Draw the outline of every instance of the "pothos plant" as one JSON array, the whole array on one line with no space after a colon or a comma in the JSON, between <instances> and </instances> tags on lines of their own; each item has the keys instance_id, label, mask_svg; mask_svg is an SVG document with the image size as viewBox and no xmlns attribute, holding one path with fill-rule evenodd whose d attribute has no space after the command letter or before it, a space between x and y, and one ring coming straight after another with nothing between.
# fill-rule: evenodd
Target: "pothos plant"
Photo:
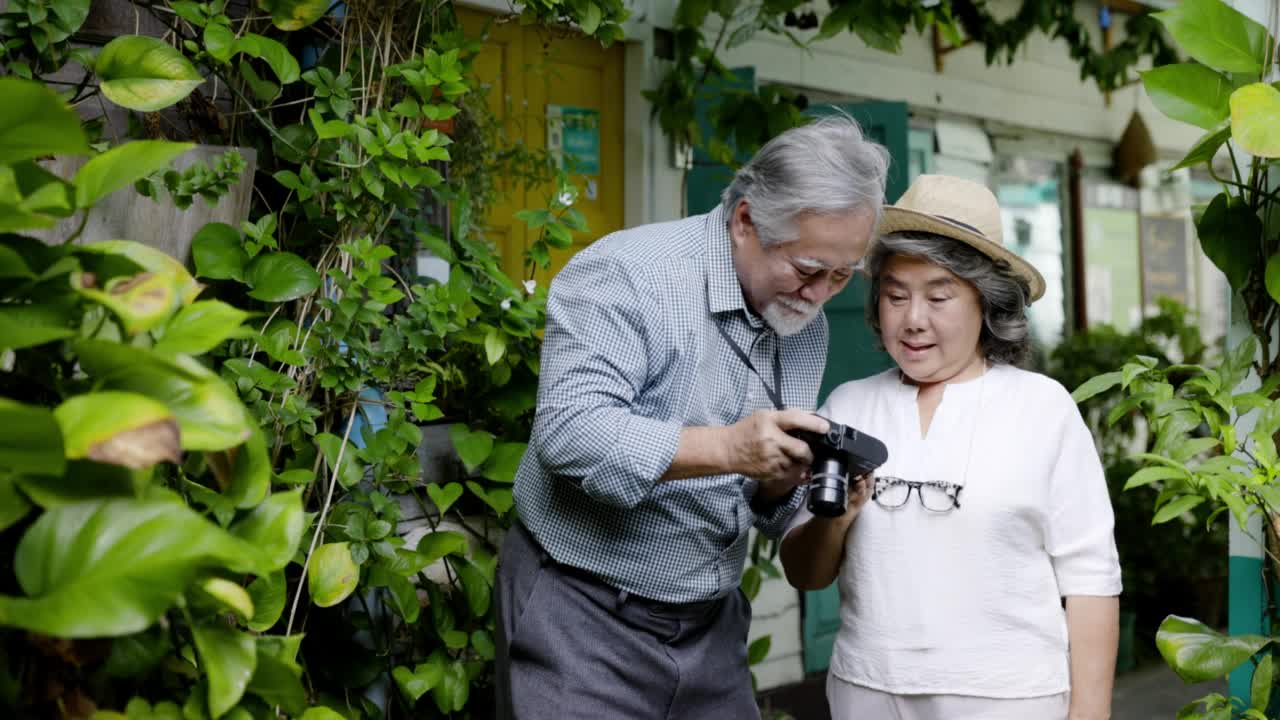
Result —
<instances>
[{"instance_id":1,"label":"pothos plant","mask_svg":"<svg viewBox=\"0 0 1280 720\"><path fill-rule=\"evenodd\" d=\"M69 182L50 173L35 161L51 153L82 155L90 153L78 116L39 83L0 77L0 93L10 100L0 112L0 299L0 426L0 545L4 570L0 583L0 703L21 716L87 716L100 707L151 709L138 682L168 660L186 680L167 706L174 717L182 704L188 717L247 716L277 703L301 712L304 695L297 655L301 635L258 633L271 599L261 590L279 581L308 525L300 491L272 486L265 436L234 390L203 362L207 352L228 338L243 334L249 314L223 301L200 299L202 287L178 261L156 250L124 240L50 246L21 232L50 227L59 219L87 213L99 199L166 165L191 145L148 141L125 144L92 157ZM183 497L217 496L227 512L208 518Z\"/></svg>"},{"instance_id":2,"label":"pothos plant","mask_svg":"<svg viewBox=\"0 0 1280 720\"><path fill-rule=\"evenodd\" d=\"M493 654L491 601L495 549L488 528L508 523L513 502L510 487L531 416L546 289L503 275L475 214L467 177L451 177L453 117L476 87L469 64L478 46L458 31L448 4L349 2L341 16L328 16L329 3L261 1L262 12L236 18L218 1L138 4L171 29L167 39L125 36L77 59L91 74L64 95L78 104L96 96L152 118L202 123L220 142L257 147L260 172L251 219L238 227L210 223L192 241L192 263L215 307L243 308L230 331L195 313L162 316L164 328L131 323L120 336L122 350L91 366L85 354L66 356L52 368L67 374L80 367L145 396L151 378L180 401L238 408L249 431L239 450L198 439L225 426L211 410L179 428L202 451L156 474L154 485L168 489L179 528L212 526L271 550L270 561L233 560L204 592L226 600L222 612L183 595L159 626L109 645L131 655L113 664L99 654L61 657L60 687L85 688L76 699L131 716L259 717L269 713L311 716L455 715L484 704ZM138 182L149 195L164 188L178 205L225 191L235 160L198 172L172 174L147 143L130 143L129 164L96 159L82 171L84 187L107 169L129 169L112 189ZM63 187L27 167L30 157L79 148L53 145L21 160L3 218L47 224L80 206L49 188ZM75 293L116 310L122 293L140 302L152 299L159 280L129 276L113 262L84 272ZM546 251L586 229L564 185L544 211L523 216L542 233L529 252L530 263L545 263ZM462 468L457 482L423 485L417 451L423 424L446 422ZM620 5L547 2L533 16L570 20L606 40L617 32ZM21 23L6 25L5 47L40 57L6 69L38 78L64 59L46 51ZM287 551L251 515L277 497L292 502ZM6 704L26 703L31 675L10 661L0 674ZM45 386L20 352L3 380L29 394ZM411 269L422 251L451 264L445 281L420 280ZM151 360L139 353L168 343L201 352L203 362ZM43 108L13 93L23 132L42 135ZM24 559L14 584L15 603L45 591L27 579L32 563ZM11 308L21 319L44 312L42 296L15 296ZM38 504L26 476L5 486L6 497ZM40 629L55 656L72 633L49 625ZM80 526L45 512L51 537L60 539ZM95 318L75 332L110 335L117 324ZM198 100L211 78L231 99ZM208 544L198 538L176 554L203 552ZM12 613L0 613L0 625L24 627ZM134 250L154 265L163 265L157 253ZM88 543L100 525L84 525ZM34 274L49 268L28 260Z\"/></svg>"},{"instance_id":3,"label":"pothos plant","mask_svg":"<svg viewBox=\"0 0 1280 720\"><path fill-rule=\"evenodd\" d=\"M1250 517L1261 515L1267 534L1264 546L1274 565L1279 558L1273 529L1280 507L1280 468L1275 439L1280 429L1280 358L1275 344L1280 305L1280 197L1271 175L1280 154L1280 89L1269 83L1276 64L1276 34L1218 0L1187 0L1155 16L1195 62L1160 67L1143 74L1143 83L1153 102L1168 116L1208 131L1178 166L1206 166L1223 188L1206 207L1197 209L1195 220L1199 242L1206 255L1225 273L1249 333L1226 352L1222 364L1212 367L1196 364L1165 365L1150 357L1137 356L1120 369L1088 380L1074 394L1079 401L1118 387L1125 396L1112 418L1131 410L1142 411L1155 439L1150 452L1137 456L1145 465L1130 478L1126 487L1157 489L1154 523L1168 522L1202 505L1229 516L1245 530ZM1251 697L1242 699L1213 694L1183 710L1178 717L1275 717L1273 655L1278 637L1255 635L1224 636L1194 619L1171 616L1160 626L1156 644L1167 662L1188 682L1218 678L1249 661L1254 665ZM1228 176L1221 177L1213 160L1224 147L1228 158ZM1276 578L1267 572L1265 583L1274 592ZM1268 611L1271 627L1276 621L1273 602ZM1249 153L1242 166L1238 152Z\"/></svg>"}]
</instances>

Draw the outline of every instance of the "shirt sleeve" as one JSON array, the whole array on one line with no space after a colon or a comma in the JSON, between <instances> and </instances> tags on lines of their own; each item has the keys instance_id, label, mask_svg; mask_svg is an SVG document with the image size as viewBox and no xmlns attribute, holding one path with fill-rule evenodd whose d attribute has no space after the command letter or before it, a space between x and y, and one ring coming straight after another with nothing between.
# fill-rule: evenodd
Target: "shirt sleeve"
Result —
<instances>
[{"instance_id":1,"label":"shirt sleeve","mask_svg":"<svg viewBox=\"0 0 1280 720\"><path fill-rule=\"evenodd\" d=\"M774 539L779 538L788 527L788 522L802 505L807 497L807 489L804 485L792 489L780 503L763 513L756 513L754 524L759 531L768 537Z\"/></svg>"},{"instance_id":2,"label":"shirt sleeve","mask_svg":"<svg viewBox=\"0 0 1280 720\"><path fill-rule=\"evenodd\" d=\"M1050 556L1061 596L1085 595L1100 596L1115 596L1121 593L1121 572L1114 536L1114 516L1104 472L1092 437L1076 406L1066 398L1067 406L1058 455L1051 470L1046 548Z\"/></svg>"},{"instance_id":3,"label":"shirt sleeve","mask_svg":"<svg viewBox=\"0 0 1280 720\"><path fill-rule=\"evenodd\" d=\"M540 463L552 476L575 483L593 500L627 509L641 503L673 461L680 441L681 424L636 414L634 406L651 372L653 359L660 356L662 323L659 302L648 287L614 260L586 252L573 258L553 281L548 300L536 415L530 441Z\"/></svg>"}]
</instances>

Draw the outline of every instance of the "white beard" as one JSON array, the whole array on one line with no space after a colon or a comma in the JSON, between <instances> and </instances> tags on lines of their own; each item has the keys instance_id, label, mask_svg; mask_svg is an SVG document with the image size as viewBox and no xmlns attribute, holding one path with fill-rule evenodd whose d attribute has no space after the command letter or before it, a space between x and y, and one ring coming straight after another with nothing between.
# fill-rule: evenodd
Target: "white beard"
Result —
<instances>
[{"instance_id":1,"label":"white beard","mask_svg":"<svg viewBox=\"0 0 1280 720\"><path fill-rule=\"evenodd\" d=\"M821 310L821 306L799 300L778 298L764 308L761 314L766 323L780 336L784 337L794 335L808 326Z\"/></svg>"}]
</instances>

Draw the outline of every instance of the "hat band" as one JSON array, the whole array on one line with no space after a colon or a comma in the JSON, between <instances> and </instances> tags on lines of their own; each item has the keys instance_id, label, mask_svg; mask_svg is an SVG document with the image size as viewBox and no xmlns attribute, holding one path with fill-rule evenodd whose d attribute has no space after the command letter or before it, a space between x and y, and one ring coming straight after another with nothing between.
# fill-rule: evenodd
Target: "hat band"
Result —
<instances>
[{"instance_id":1,"label":"hat band","mask_svg":"<svg viewBox=\"0 0 1280 720\"><path fill-rule=\"evenodd\" d=\"M982 231L971 225L947 216L935 214L936 217L974 233L982 237L986 240L990 241Z\"/></svg>"}]
</instances>

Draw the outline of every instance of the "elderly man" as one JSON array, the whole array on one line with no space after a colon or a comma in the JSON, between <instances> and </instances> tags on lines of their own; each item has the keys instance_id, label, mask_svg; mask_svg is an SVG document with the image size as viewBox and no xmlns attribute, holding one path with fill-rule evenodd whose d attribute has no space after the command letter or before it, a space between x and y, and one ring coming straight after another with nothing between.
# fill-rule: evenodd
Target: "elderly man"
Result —
<instances>
[{"instance_id":1,"label":"elderly man","mask_svg":"<svg viewBox=\"0 0 1280 720\"><path fill-rule=\"evenodd\" d=\"M551 284L537 410L531 441L514 483L519 518L502 547L497 585L498 619L497 695L500 718L757 718L746 658L750 605L738 590L751 525L775 537L801 502L811 455L806 444L787 433L800 429L825 433L826 422L810 413L824 372L828 333L821 306L845 286L868 247L883 201L888 154L847 117L831 117L781 134L738 171L720 206L706 215L622 231L601 239L574 257Z\"/></svg>"}]
</instances>

